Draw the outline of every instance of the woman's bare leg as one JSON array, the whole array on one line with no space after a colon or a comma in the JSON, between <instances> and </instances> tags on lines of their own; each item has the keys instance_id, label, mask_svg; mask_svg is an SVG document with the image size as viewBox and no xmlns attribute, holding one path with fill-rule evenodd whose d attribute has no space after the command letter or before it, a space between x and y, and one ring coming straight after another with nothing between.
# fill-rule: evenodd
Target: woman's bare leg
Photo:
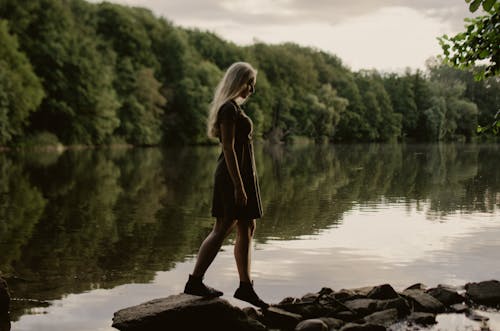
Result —
<instances>
[{"instance_id":1,"label":"woman's bare leg","mask_svg":"<svg viewBox=\"0 0 500 331\"><path fill-rule=\"evenodd\" d=\"M241 221L237 221L238 233L234 251L237 266L240 279L240 287L235 291L234 297L252 304L258 307L266 309L270 306L267 303L260 299L254 290L250 275L252 241L256 225L255 220L245 221Z\"/></svg>"},{"instance_id":2,"label":"woman's bare leg","mask_svg":"<svg viewBox=\"0 0 500 331\"><path fill-rule=\"evenodd\" d=\"M198 277L203 277L206 271L211 264L215 258L221 247L224 240L232 230L236 222L235 220L228 220L221 218L217 218L215 225L210 233L203 242L200 247L194 269L192 275Z\"/></svg>"},{"instance_id":3,"label":"woman's bare leg","mask_svg":"<svg viewBox=\"0 0 500 331\"><path fill-rule=\"evenodd\" d=\"M237 237L234 249L234 254L236 262L240 280L242 282L251 283L251 278L250 274L251 266L251 247L253 237L255 230L256 224L255 220L238 220L237 223L238 232L237 233Z\"/></svg>"}]
</instances>

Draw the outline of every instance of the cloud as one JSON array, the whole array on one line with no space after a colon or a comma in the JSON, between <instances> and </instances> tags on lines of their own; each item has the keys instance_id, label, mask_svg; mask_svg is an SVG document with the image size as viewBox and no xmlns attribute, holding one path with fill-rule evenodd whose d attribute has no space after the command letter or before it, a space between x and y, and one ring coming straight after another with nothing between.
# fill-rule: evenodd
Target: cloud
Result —
<instances>
[{"instance_id":1,"label":"cloud","mask_svg":"<svg viewBox=\"0 0 500 331\"><path fill-rule=\"evenodd\" d=\"M314 1L306 0L255 0L251 1L245 0L192 0L174 1L152 0L113 0L112 2L135 6L142 6L151 9L155 14L163 16L175 23L183 24L185 22L204 22L205 24L216 25L222 22L254 26L271 25L291 25L299 23L325 23L336 25L346 20L365 15L390 7L401 7L413 9L427 16L438 19L449 24L455 29L463 28L463 19L470 15L465 2L454 0L421 0L417 1L411 0L360 0L356 1L348 0L318 0ZM96 0L90 2L101 2Z\"/></svg>"}]
</instances>

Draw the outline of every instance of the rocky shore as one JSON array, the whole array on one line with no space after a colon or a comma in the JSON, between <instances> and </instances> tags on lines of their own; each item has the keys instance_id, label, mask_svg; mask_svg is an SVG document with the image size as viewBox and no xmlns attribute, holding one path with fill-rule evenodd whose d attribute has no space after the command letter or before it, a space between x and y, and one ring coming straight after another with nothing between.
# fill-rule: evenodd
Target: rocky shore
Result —
<instances>
[{"instance_id":1,"label":"rocky shore","mask_svg":"<svg viewBox=\"0 0 500 331\"><path fill-rule=\"evenodd\" d=\"M190 330L249 331L281 330L312 331L358 331L367 330L374 331L392 330L397 325L407 327L408 330L418 330L436 323L436 315L445 313L464 314L469 318L482 323L481 331L491 330L488 325L488 318L480 314L481 310L490 307L496 309L500 308L500 282L495 280L476 283L469 283L461 287L454 287L443 285L427 289L423 284L416 284L398 293L390 284L352 289L333 290L329 288L322 288L319 292L306 294L300 298L289 297L265 310L257 310L251 307L241 309L220 298L206 299L190 295L180 294L150 301L136 306L123 309L115 313L113 319L113 327L122 331Z\"/></svg>"},{"instance_id":2,"label":"rocky shore","mask_svg":"<svg viewBox=\"0 0 500 331\"><path fill-rule=\"evenodd\" d=\"M9 316L10 302L10 295L8 287L6 281L2 278L0 276L0 331L5 331L10 330L10 320Z\"/></svg>"}]
</instances>

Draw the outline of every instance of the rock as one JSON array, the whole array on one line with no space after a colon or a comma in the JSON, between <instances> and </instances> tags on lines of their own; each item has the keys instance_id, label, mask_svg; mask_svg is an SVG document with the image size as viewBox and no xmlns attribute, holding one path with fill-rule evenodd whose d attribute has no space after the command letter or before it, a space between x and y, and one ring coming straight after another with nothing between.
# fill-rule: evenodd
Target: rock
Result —
<instances>
[{"instance_id":1,"label":"rock","mask_svg":"<svg viewBox=\"0 0 500 331\"><path fill-rule=\"evenodd\" d=\"M315 301L313 302L301 302L293 304L280 304L273 306L275 307L291 313L300 315L306 319L311 319L329 315L336 310L334 309L330 309L326 306L324 306Z\"/></svg>"},{"instance_id":2,"label":"rock","mask_svg":"<svg viewBox=\"0 0 500 331\"><path fill-rule=\"evenodd\" d=\"M369 315L364 318L365 321L372 324L388 326L394 324L398 319L398 311L395 309L389 309L383 311L377 312Z\"/></svg>"},{"instance_id":3,"label":"rock","mask_svg":"<svg viewBox=\"0 0 500 331\"><path fill-rule=\"evenodd\" d=\"M336 313L332 315L336 318L346 322L350 322L354 321L357 317L358 316L354 313L350 311L342 311L340 312L336 312Z\"/></svg>"},{"instance_id":4,"label":"rock","mask_svg":"<svg viewBox=\"0 0 500 331\"><path fill-rule=\"evenodd\" d=\"M326 323L319 319L309 319L301 322L295 327L295 331L328 331L328 327Z\"/></svg>"},{"instance_id":5,"label":"rock","mask_svg":"<svg viewBox=\"0 0 500 331\"><path fill-rule=\"evenodd\" d=\"M375 288L372 286L366 286L368 287L363 287L351 289L349 290L355 293L355 294L364 298L367 298L368 294Z\"/></svg>"},{"instance_id":6,"label":"rock","mask_svg":"<svg viewBox=\"0 0 500 331\"><path fill-rule=\"evenodd\" d=\"M287 297L285 298L279 302L279 305L288 304L295 304L300 302L300 300L299 298L291 297Z\"/></svg>"},{"instance_id":7,"label":"rock","mask_svg":"<svg viewBox=\"0 0 500 331\"><path fill-rule=\"evenodd\" d=\"M272 306L262 312L265 314L263 319L266 325L273 328L284 329L294 329L296 326L303 318L301 315L288 312L282 309Z\"/></svg>"},{"instance_id":8,"label":"rock","mask_svg":"<svg viewBox=\"0 0 500 331\"><path fill-rule=\"evenodd\" d=\"M249 317L249 318L260 321L262 319L263 315L263 314L252 307L246 307L241 310Z\"/></svg>"},{"instance_id":9,"label":"rock","mask_svg":"<svg viewBox=\"0 0 500 331\"><path fill-rule=\"evenodd\" d=\"M485 322L489 320L489 317L488 317L481 315L474 311L470 310L466 313L466 317L472 320L481 322Z\"/></svg>"},{"instance_id":10,"label":"rock","mask_svg":"<svg viewBox=\"0 0 500 331\"><path fill-rule=\"evenodd\" d=\"M370 323L364 324L349 323L340 329L340 331L386 331L386 327L385 327L381 325L369 324Z\"/></svg>"},{"instance_id":11,"label":"rock","mask_svg":"<svg viewBox=\"0 0 500 331\"><path fill-rule=\"evenodd\" d=\"M416 323L424 326L434 324L436 324L435 314L430 313L418 312L414 312L409 316L407 317L408 321Z\"/></svg>"},{"instance_id":12,"label":"rock","mask_svg":"<svg viewBox=\"0 0 500 331\"><path fill-rule=\"evenodd\" d=\"M10 331L11 329L10 317L8 313L4 313L6 314L0 314L0 331Z\"/></svg>"},{"instance_id":13,"label":"rock","mask_svg":"<svg viewBox=\"0 0 500 331\"><path fill-rule=\"evenodd\" d=\"M344 302L344 305L359 316L364 316L372 313L376 311L377 310L378 300L370 299L356 299Z\"/></svg>"},{"instance_id":14,"label":"rock","mask_svg":"<svg viewBox=\"0 0 500 331\"><path fill-rule=\"evenodd\" d=\"M413 310L418 312L422 312L439 313L444 312L445 308L443 304L432 296L420 290L413 290L406 290L401 294L404 296L409 300L410 300L413 305L414 309Z\"/></svg>"},{"instance_id":15,"label":"rock","mask_svg":"<svg viewBox=\"0 0 500 331\"><path fill-rule=\"evenodd\" d=\"M257 331L261 331L266 330L266 327L257 321L250 318L240 309L231 305L225 300L217 298L211 299L206 299L196 296L184 294L170 296L166 298L157 299L135 306L123 309L119 311L115 312L113 319L113 327L122 330L132 330L137 331L141 330L156 331L165 330L166 327L174 325L183 330L195 331L208 329L230 331L234 330Z\"/></svg>"},{"instance_id":16,"label":"rock","mask_svg":"<svg viewBox=\"0 0 500 331\"><path fill-rule=\"evenodd\" d=\"M319 291L319 293L317 294L322 295L329 295L335 292L330 288L324 287Z\"/></svg>"},{"instance_id":17,"label":"rock","mask_svg":"<svg viewBox=\"0 0 500 331\"><path fill-rule=\"evenodd\" d=\"M404 298L400 297L396 298L398 299L383 300L379 300L377 304L377 311L381 311L389 309L397 309L399 318L409 315L411 311L408 303Z\"/></svg>"},{"instance_id":18,"label":"rock","mask_svg":"<svg viewBox=\"0 0 500 331\"><path fill-rule=\"evenodd\" d=\"M426 290L427 286L421 283L417 283L415 284L414 284L405 289L405 291L408 290Z\"/></svg>"},{"instance_id":19,"label":"rock","mask_svg":"<svg viewBox=\"0 0 500 331\"><path fill-rule=\"evenodd\" d=\"M312 302L316 300L319 296L321 294L317 293L308 293L303 296L302 295L301 301L304 302Z\"/></svg>"},{"instance_id":20,"label":"rock","mask_svg":"<svg viewBox=\"0 0 500 331\"><path fill-rule=\"evenodd\" d=\"M455 313L463 313L468 311L469 309L470 308L466 305L461 303L459 303L450 306L450 310Z\"/></svg>"},{"instance_id":21,"label":"rock","mask_svg":"<svg viewBox=\"0 0 500 331\"><path fill-rule=\"evenodd\" d=\"M318 319L322 320L326 325L327 325L329 330L335 330L341 328L345 323L345 322L339 319L328 317L322 317Z\"/></svg>"},{"instance_id":22,"label":"rock","mask_svg":"<svg viewBox=\"0 0 500 331\"><path fill-rule=\"evenodd\" d=\"M490 280L477 283L469 283L465 285L466 292L466 296L475 303L484 304L484 305L493 306L500 305L500 282L496 280Z\"/></svg>"},{"instance_id":23,"label":"rock","mask_svg":"<svg viewBox=\"0 0 500 331\"><path fill-rule=\"evenodd\" d=\"M337 292L331 294L332 297L342 302L349 300L360 299L365 298L367 297L356 293L353 291L352 290L342 289L341 291Z\"/></svg>"},{"instance_id":24,"label":"rock","mask_svg":"<svg viewBox=\"0 0 500 331\"><path fill-rule=\"evenodd\" d=\"M437 288L431 288L425 292L429 294L435 298L446 306L449 306L455 304L461 303L465 301L465 298L456 291L450 288L440 285L439 284Z\"/></svg>"},{"instance_id":25,"label":"rock","mask_svg":"<svg viewBox=\"0 0 500 331\"><path fill-rule=\"evenodd\" d=\"M372 289L367 295L368 298L373 299L378 299L383 300L400 298L397 292L393 289L391 285L387 284L383 284L372 288Z\"/></svg>"},{"instance_id":26,"label":"rock","mask_svg":"<svg viewBox=\"0 0 500 331\"><path fill-rule=\"evenodd\" d=\"M7 283L4 279L0 278L0 315L5 315L9 312L10 306L10 295Z\"/></svg>"}]
</instances>

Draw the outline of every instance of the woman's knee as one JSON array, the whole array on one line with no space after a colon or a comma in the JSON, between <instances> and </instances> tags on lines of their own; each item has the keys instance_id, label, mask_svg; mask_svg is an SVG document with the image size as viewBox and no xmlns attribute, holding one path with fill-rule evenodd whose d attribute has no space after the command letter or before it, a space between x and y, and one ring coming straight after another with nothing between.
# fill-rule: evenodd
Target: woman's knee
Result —
<instances>
[{"instance_id":1,"label":"woman's knee","mask_svg":"<svg viewBox=\"0 0 500 331\"><path fill-rule=\"evenodd\" d=\"M253 237L255 231L256 225L256 223L254 219L250 220L238 220L238 231L240 235L245 235L251 237Z\"/></svg>"}]
</instances>

